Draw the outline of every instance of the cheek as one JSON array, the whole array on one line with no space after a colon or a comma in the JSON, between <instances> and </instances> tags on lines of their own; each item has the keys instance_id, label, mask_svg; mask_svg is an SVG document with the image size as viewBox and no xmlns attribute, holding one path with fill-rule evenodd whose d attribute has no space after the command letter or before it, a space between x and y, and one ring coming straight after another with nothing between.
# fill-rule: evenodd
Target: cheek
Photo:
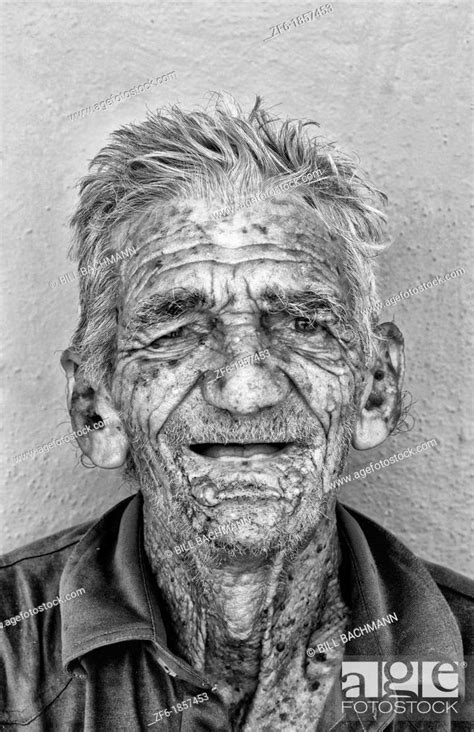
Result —
<instances>
[{"instance_id":1,"label":"cheek","mask_svg":"<svg viewBox=\"0 0 474 732\"><path fill-rule=\"evenodd\" d=\"M177 365L158 365L142 359L135 359L119 366L114 377L113 388L114 400L127 415L130 423L149 436L154 436L159 432L170 415L194 387L201 374L201 370L188 362Z\"/></svg>"},{"instance_id":2,"label":"cheek","mask_svg":"<svg viewBox=\"0 0 474 732\"><path fill-rule=\"evenodd\" d=\"M308 359L307 354L300 358L297 354L293 353L289 362L285 362L282 366L285 372L295 385L297 390L303 397L310 410L323 425L327 436L331 428L337 427L339 420L350 411L354 396L354 377L352 371L345 365L343 358L338 361L312 358Z\"/></svg>"},{"instance_id":3,"label":"cheek","mask_svg":"<svg viewBox=\"0 0 474 732\"><path fill-rule=\"evenodd\" d=\"M319 417L321 411L324 411L325 419L328 426L326 433L329 444L337 441L344 424L351 413L353 400L353 392L352 379L346 374L342 376L337 376L320 371L314 375L313 387L307 398L311 410Z\"/></svg>"}]
</instances>

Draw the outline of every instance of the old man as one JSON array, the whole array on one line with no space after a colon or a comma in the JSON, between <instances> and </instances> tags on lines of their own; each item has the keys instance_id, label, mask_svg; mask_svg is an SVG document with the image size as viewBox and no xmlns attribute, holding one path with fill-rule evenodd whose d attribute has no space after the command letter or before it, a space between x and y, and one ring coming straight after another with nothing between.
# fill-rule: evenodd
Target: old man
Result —
<instances>
[{"instance_id":1,"label":"old man","mask_svg":"<svg viewBox=\"0 0 474 732\"><path fill-rule=\"evenodd\" d=\"M73 219L77 265L92 274L80 279L81 321L61 361L67 376L68 406L75 431L102 420L105 425L77 439L89 466L124 469L136 492L96 522L69 529L9 555L3 560L4 618L58 596L60 605L3 630L5 693L0 720L6 729L51 730L246 730L388 730L437 729L464 728L463 634L467 636L468 582L464 578L418 559L394 537L363 516L337 503L333 483L343 471L349 448L369 449L383 442L402 420L403 338L395 324L377 323L373 257L383 246L382 197L350 158L309 135L307 123L273 121L258 100L249 116L220 99L213 114L172 109L118 130L94 160L82 183L79 207ZM418 661L427 663L444 703L440 711L396 710L386 687L368 705L353 709L346 702L347 662L393 663L401 657L417 664L403 667L421 683ZM106 269L97 264L130 246L136 254ZM360 700L372 696L361 684ZM78 588L86 590L65 603Z\"/></svg>"}]
</instances>

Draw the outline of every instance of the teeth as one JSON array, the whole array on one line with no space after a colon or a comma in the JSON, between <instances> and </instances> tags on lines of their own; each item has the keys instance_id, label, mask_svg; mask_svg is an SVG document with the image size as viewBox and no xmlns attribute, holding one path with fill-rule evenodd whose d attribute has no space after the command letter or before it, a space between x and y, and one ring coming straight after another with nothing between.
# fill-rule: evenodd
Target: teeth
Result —
<instances>
[{"instance_id":1,"label":"teeth","mask_svg":"<svg viewBox=\"0 0 474 732\"><path fill-rule=\"evenodd\" d=\"M209 458L249 458L253 456L259 455L263 456L270 455L280 452L285 445L282 443L254 443L250 444L213 444L192 450Z\"/></svg>"}]
</instances>

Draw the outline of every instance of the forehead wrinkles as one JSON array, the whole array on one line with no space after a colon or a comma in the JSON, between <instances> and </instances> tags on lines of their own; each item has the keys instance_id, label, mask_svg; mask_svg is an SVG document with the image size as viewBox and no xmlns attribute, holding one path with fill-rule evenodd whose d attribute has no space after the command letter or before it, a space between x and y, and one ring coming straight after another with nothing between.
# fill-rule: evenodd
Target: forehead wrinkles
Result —
<instances>
[{"instance_id":1,"label":"forehead wrinkles","mask_svg":"<svg viewBox=\"0 0 474 732\"><path fill-rule=\"evenodd\" d=\"M129 231L139 249L134 258L126 263L124 287L127 300L134 297L138 291L153 285L153 280L159 275L177 273L184 267L203 265L207 269L216 263L236 265L262 261L278 263L285 262L299 263L311 277L311 269L317 277L333 279L340 282L343 275L342 253L339 247L315 221L308 221L307 213L295 209L295 217L288 216L290 206L286 205L284 215L280 210L255 212L247 210L238 213L228 222L195 220L195 206L169 203L144 213Z\"/></svg>"},{"instance_id":2,"label":"forehead wrinkles","mask_svg":"<svg viewBox=\"0 0 474 732\"><path fill-rule=\"evenodd\" d=\"M208 245L209 259L203 259L203 251L192 252L191 256L186 256L185 260L176 254L163 257L160 252L154 252L146 256L146 264L135 262L124 283L125 291L125 304L131 303L151 290L173 287L188 287L191 282L205 290L222 293L227 288L236 292L241 289L239 283L253 293L257 293L265 285L273 283L283 288L301 285L303 280L309 285L319 283L328 286L336 294L346 291L345 283L337 266L331 266L326 257L321 260L301 251L289 252L278 247L248 246L243 254L240 250L224 250L219 247Z\"/></svg>"},{"instance_id":3,"label":"forehead wrinkles","mask_svg":"<svg viewBox=\"0 0 474 732\"><path fill-rule=\"evenodd\" d=\"M239 275L237 269L240 264L245 271L247 264L253 271L255 263L267 261L271 265L277 265L292 263L304 265L310 268L315 259L307 252L300 250L291 250L276 246L249 244L238 249L228 249L211 244L203 244L196 246L189 246L171 254L163 255L162 251L152 249L148 252L144 249L131 261L124 273L125 298L126 302L134 298L142 289L154 286L154 281L158 282L166 276L170 277L174 275L185 282L191 274L185 271L190 268L199 278L199 269L205 275L211 276L211 268L214 266L223 271L218 265L226 265L232 269L232 276L237 279ZM243 272L240 276L246 276Z\"/></svg>"},{"instance_id":4,"label":"forehead wrinkles","mask_svg":"<svg viewBox=\"0 0 474 732\"><path fill-rule=\"evenodd\" d=\"M139 253L134 259L134 266L129 269L130 273L150 265L155 268L159 266L164 271L187 263L213 261L227 262L232 264L261 259L270 259L306 263L310 264L317 261L327 266L341 265L341 250L331 240L312 232L304 236L289 236L285 241L273 233L262 232L262 227L253 226L253 232L243 231L232 227L232 242L228 242L224 236L215 237L212 231L207 232L203 226L196 227L188 222L186 226L176 228L173 234L166 232L167 245L159 244L161 233L157 233L141 242Z\"/></svg>"}]
</instances>

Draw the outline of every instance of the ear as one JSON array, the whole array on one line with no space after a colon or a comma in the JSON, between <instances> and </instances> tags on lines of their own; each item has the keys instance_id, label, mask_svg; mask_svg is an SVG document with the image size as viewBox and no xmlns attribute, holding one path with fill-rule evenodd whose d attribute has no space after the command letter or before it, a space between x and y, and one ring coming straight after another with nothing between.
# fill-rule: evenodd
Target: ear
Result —
<instances>
[{"instance_id":1,"label":"ear","mask_svg":"<svg viewBox=\"0 0 474 732\"><path fill-rule=\"evenodd\" d=\"M92 429L82 436L77 436L76 439L82 451L97 467L106 468L117 468L124 464L127 456L129 443L119 413L113 406L109 390L101 386L95 388L84 380L79 369L81 362L80 356L72 349L66 349L61 356L61 364L65 372L67 381L67 402L73 428L75 432L86 426L92 428L94 424L100 421L104 422L104 426L99 429Z\"/></svg>"},{"instance_id":2,"label":"ear","mask_svg":"<svg viewBox=\"0 0 474 732\"><path fill-rule=\"evenodd\" d=\"M352 438L352 446L359 450L370 449L382 443L394 430L400 417L402 406L402 388L405 368L403 335L394 323L384 323L377 326L376 334L381 339L378 343L378 352L364 388L360 399L358 414Z\"/></svg>"}]
</instances>

